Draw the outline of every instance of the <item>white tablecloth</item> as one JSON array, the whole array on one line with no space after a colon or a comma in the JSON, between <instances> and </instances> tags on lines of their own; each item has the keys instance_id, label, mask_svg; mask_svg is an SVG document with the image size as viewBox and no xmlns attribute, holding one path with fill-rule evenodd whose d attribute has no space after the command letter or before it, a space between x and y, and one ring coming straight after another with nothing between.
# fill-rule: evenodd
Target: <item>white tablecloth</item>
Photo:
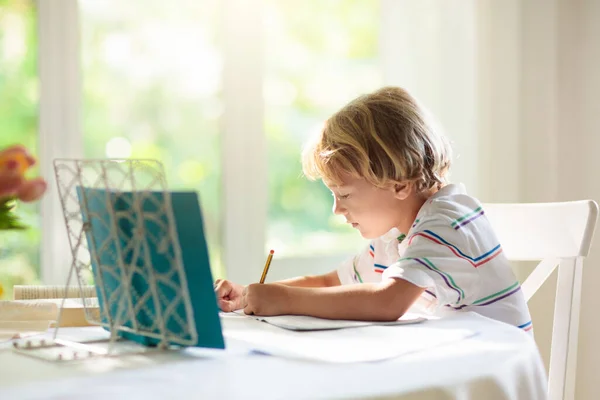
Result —
<instances>
[{"instance_id":1,"label":"white tablecloth","mask_svg":"<svg viewBox=\"0 0 600 400\"><path fill-rule=\"evenodd\" d=\"M240 399L327 399L337 398L454 399L462 400L475 399L520 399L533 400L546 398L547 379L537 347L531 337L516 328L470 313L466 313L452 319L452 324L477 331L477 335L457 342L409 354L384 362L349 364L332 364L295 360L255 354L243 345L231 342L227 351L194 349L178 352L106 358L70 363L59 364L40 360L15 353L6 344L0 345L0 399L92 399L99 398ZM237 329L262 329L266 324L249 319L235 321L223 319L225 332ZM96 328L79 328L72 334L93 333ZM435 324L439 321L430 321L425 324Z\"/></svg>"}]
</instances>

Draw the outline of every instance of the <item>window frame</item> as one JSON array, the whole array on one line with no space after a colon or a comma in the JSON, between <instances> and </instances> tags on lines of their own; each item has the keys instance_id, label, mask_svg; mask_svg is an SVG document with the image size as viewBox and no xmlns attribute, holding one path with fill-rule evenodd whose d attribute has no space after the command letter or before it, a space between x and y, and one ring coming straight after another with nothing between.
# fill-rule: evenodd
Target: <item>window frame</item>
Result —
<instances>
[{"instance_id":1,"label":"window frame","mask_svg":"<svg viewBox=\"0 0 600 400\"><path fill-rule=\"evenodd\" d=\"M67 236L64 218L54 176L53 162L54 158L80 158L83 153L81 123L81 85L80 60L79 9L77 0L66 0L55 2L36 0L38 19L38 65L39 87L39 160L41 174L48 180L48 192L41 200L41 231L40 272L42 281L46 284L64 285L72 262L71 252L66 240Z\"/></svg>"}]
</instances>

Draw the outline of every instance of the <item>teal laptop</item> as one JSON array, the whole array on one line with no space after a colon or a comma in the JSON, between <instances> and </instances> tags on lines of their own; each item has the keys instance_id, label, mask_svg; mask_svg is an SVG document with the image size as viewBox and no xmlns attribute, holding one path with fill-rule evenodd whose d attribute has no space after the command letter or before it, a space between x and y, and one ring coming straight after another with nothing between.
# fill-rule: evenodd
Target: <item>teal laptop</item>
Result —
<instances>
[{"instance_id":1,"label":"teal laptop","mask_svg":"<svg viewBox=\"0 0 600 400\"><path fill-rule=\"evenodd\" d=\"M163 341L172 344L186 345L211 348L225 348L212 278L201 210L198 195L194 192L170 192L170 201L174 224L169 223L167 203L162 192L146 192L134 195L130 192L112 192L102 189L78 188L77 192L83 215L83 222L89 224L87 239L91 262L100 308L101 322L110 326L122 326L137 330L141 329L151 335L143 335L121 330L120 336L152 347ZM173 260L181 259L183 274L173 267ZM172 228L178 240L173 242L167 232ZM184 287L189 292L189 303L183 300Z\"/></svg>"}]
</instances>

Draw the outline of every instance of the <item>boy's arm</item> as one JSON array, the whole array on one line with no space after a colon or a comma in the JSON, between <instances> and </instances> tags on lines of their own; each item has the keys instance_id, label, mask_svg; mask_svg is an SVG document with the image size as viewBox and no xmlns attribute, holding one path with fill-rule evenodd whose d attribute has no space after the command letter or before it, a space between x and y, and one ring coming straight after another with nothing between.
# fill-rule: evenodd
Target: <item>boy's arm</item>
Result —
<instances>
[{"instance_id":1,"label":"boy's arm","mask_svg":"<svg viewBox=\"0 0 600 400\"><path fill-rule=\"evenodd\" d=\"M321 288L287 287L278 284L268 285L251 285L246 288L242 301L245 314L268 315L280 315L284 314L305 315L331 319L363 320L382 321L393 321L401 317L419 297L424 289L402 279L391 278L379 283L370 283Z\"/></svg>"},{"instance_id":2,"label":"boy's arm","mask_svg":"<svg viewBox=\"0 0 600 400\"><path fill-rule=\"evenodd\" d=\"M276 282L276 283L292 287L314 288L319 287L327 287L340 286L341 284L338 274L337 270L333 271L323 275L313 276L304 276L283 280Z\"/></svg>"},{"instance_id":3,"label":"boy's arm","mask_svg":"<svg viewBox=\"0 0 600 400\"><path fill-rule=\"evenodd\" d=\"M231 312L243 308L242 295L245 287L227 280L216 279L214 286L215 294L217 298L218 305L221 310L227 312ZM278 285L284 285L290 287L305 288L332 287L341 285L337 271L333 271L324 275L299 277L275 282Z\"/></svg>"}]
</instances>

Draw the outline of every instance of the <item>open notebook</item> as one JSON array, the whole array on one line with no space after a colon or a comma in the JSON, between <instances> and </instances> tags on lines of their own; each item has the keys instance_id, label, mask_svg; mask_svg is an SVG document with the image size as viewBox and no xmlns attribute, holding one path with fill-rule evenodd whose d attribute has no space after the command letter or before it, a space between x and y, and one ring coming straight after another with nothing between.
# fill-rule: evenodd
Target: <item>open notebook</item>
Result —
<instances>
[{"instance_id":1,"label":"open notebook","mask_svg":"<svg viewBox=\"0 0 600 400\"><path fill-rule=\"evenodd\" d=\"M367 321L341 320L333 320L307 316L289 315L266 317L261 316L247 315L241 309L229 314L234 314L262 321L281 328L296 331L309 331L330 330L361 327L374 325L381 326L412 324L423 322L426 318L413 314L406 314L396 321L387 322Z\"/></svg>"}]
</instances>

